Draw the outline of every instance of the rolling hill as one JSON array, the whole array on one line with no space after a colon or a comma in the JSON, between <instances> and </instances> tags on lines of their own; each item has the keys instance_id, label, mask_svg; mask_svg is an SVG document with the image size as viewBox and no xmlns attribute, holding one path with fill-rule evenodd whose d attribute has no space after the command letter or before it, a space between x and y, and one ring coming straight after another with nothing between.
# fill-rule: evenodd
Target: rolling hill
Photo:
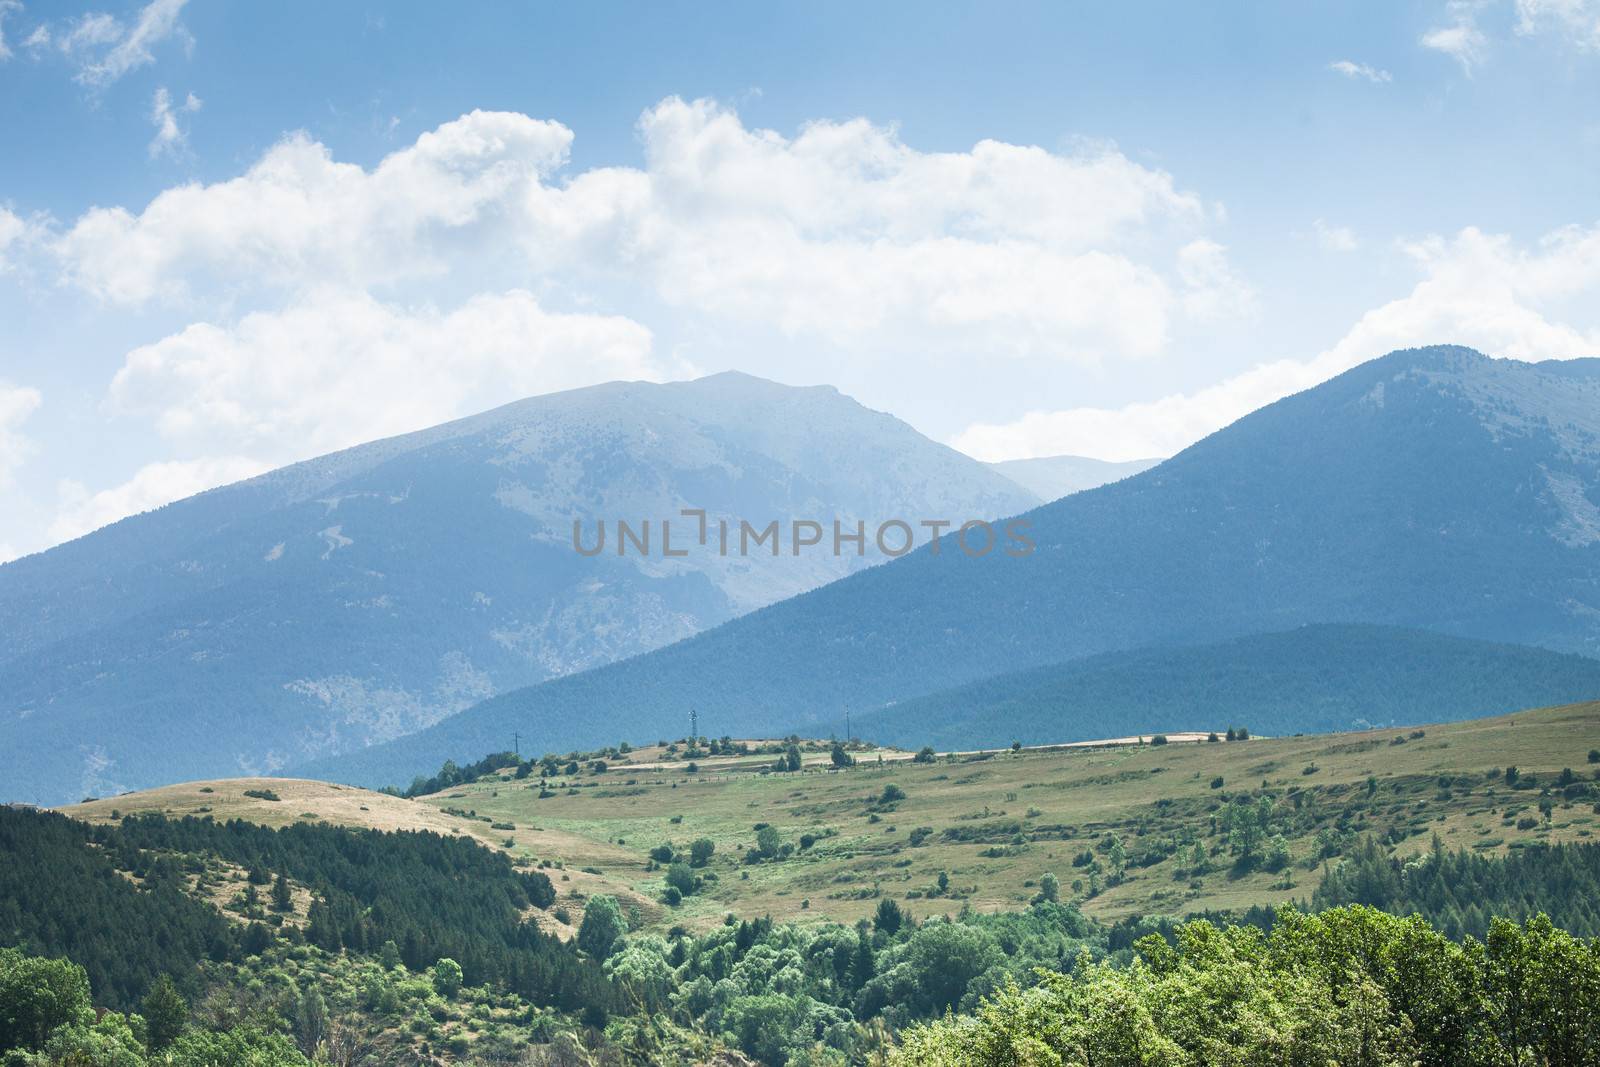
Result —
<instances>
[{"instance_id":1,"label":"rolling hill","mask_svg":"<svg viewBox=\"0 0 1600 1067\"><path fill-rule=\"evenodd\" d=\"M904 701L993 676L1137 647L1201 643L1319 623L1375 623L1592 655L1600 652L1600 359L1528 364L1444 346L1393 353L1259 410L1145 473L1053 502L1026 515L1037 550L1024 556L921 550L639 658L493 698L412 737L305 768L309 774L365 783L403 781L449 757L465 759L506 746L514 731L554 750L681 730L691 707L710 733L763 733L836 720L844 710ZM1085 736L1080 725L1062 721L1057 736Z\"/></svg>"},{"instance_id":2,"label":"rolling hill","mask_svg":"<svg viewBox=\"0 0 1600 1067\"><path fill-rule=\"evenodd\" d=\"M0 799L50 802L216 773L257 773L403 736L497 693L642 653L872 564L879 554L725 555L707 550L665 559L659 537L651 554L582 556L573 550L573 523L582 519L591 546L596 523L629 521L676 519L689 507L753 522L995 517L1022 511L1039 499L993 471L828 388L792 388L735 373L680 384L619 383L532 398L472 418L312 460L139 515L47 552L0 567Z\"/></svg>"},{"instance_id":3,"label":"rolling hill","mask_svg":"<svg viewBox=\"0 0 1600 1067\"><path fill-rule=\"evenodd\" d=\"M429 829L472 838L522 861L560 866L560 903L576 913L588 894L615 893L651 929L720 927L725 913L846 922L868 917L886 895L922 917L961 910L1004 911L1026 906L1044 872L1057 873L1065 896L1074 879L1087 881L1086 850L1105 864L1107 835L1121 837L1129 854L1125 877L1081 905L1102 919L1269 905L1309 897L1341 854L1368 838L1400 858L1425 850L1436 833L1446 848L1492 856L1542 843L1584 841L1600 831L1599 785L1586 753L1600 742L1600 702L1451 723L1232 742L1048 747L940 755L932 762L858 745L850 770L833 769L826 744L807 748L800 773L768 773L775 756L754 740L748 754L720 756L650 745L606 755L604 771L584 761L547 779L536 764L524 779L509 768L411 800L298 780L193 783L66 807L73 817L101 823L140 812L281 824L322 822L387 829ZM1287 840L1293 871L1229 870L1226 857L1192 873L1191 841L1217 845L1219 808L1238 799L1253 804L1264 795L1276 802L1273 829ZM663 869L649 853L665 842L683 848L702 836L714 842L713 885L675 909L660 903ZM770 823L795 850L781 862L747 864L757 823ZM1196 715L1184 728L1225 730L1225 720ZM266 785L282 798L271 802L244 793ZM943 870L956 892L931 891ZM1549 820L1538 811L1545 798L1553 803ZM891 783L904 797L882 800Z\"/></svg>"},{"instance_id":4,"label":"rolling hill","mask_svg":"<svg viewBox=\"0 0 1600 1067\"><path fill-rule=\"evenodd\" d=\"M1118 652L999 676L852 716L852 736L899 747L1001 747L1017 739L1027 746L1059 740L1061 724L1070 723L1074 732L1101 738L1193 729L1194 724L1244 725L1257 734L1319 733L1493 716L1526 708L1600 699L1600 659L1397 628L1355 624L1321 624L1205 645ZM817 732L844 737L845 723L835 721Z\"/></svg>"}]
</instances>

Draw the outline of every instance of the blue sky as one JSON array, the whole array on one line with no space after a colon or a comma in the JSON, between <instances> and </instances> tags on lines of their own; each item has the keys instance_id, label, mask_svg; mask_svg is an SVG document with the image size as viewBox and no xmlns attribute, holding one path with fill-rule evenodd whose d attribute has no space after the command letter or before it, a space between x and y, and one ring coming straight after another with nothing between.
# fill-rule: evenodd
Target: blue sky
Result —
<instances>
[{"instance_id":1,"label":"blue sky","mask_svg":"<svg viewBox=\"0 0 1600 1067\"><path fill-rule=\"evenodd\" d=\"M222 5L199 0L91 6L0 0L0 559L41 548L127 514L255 471L531 394L619 377L675 378L735 367L796 384L829 383L983 459L1070 452L1116 458L1170 453L1258 405L1406 343L1459 342L1520 359L1600 353L1600 0L1280 5L781 5Z\"/></svg>"}]
</instances>

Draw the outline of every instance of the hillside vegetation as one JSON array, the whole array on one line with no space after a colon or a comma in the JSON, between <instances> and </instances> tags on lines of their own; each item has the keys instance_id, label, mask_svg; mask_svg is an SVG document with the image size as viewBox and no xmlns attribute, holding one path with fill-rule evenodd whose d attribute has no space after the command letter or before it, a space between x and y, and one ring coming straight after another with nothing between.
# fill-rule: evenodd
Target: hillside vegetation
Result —
<instances>
[{"instance_id":1,"label":"hillside vegetation","mask_svg":"<svg viewBox=\"0 0 1600 1067\"><path fill-rule=\"evenodd\" d=\"M1 932L24 950L0 952L0 1005L46 979L60 995L31 1005L27 1030L0 1034L30 1067L96 1062L181 1067L497 1063L534 1065L952 1063L1085 1062L1193 1065L1229 1062L1416 1064L1580 1063L1600 1039L1597 893L1600 703L1453 724L1315 737L1255 738L1242 722L1218 732L1131 738L1119 744L935 754L793 739L697 739L526 759L504 752L415 781L412 798L291 779L196 783L74 805L74 816L0 809ZM1311 913L1266 906L1293 899ZM1422 915L1394 919L1366 905Z\"/></svg>"},{"instance_id":2,"label":"hillside vegetation","mask_svg":"<svg viewBox=\"0 0 1600 1067\"><path fill-rule=\"evenodd\" d=\"M1600 743L1600 702L1457 723L1340 734L1226 741L1229 722L1214 723L1218 742L1199 740L1093 747L1054 747L935 755L852 746L842 771L825 742L796 747L802 771L773 771L785 745L772 741L656 745L519 762L509 753L487 762L498 768L469 783L452 764L431 793L410 801L341 788L286 785L283 802L265 802L224 781L110 799L66 809L90 820L140 811L278 820L371 818L386 826L447 827L554 872L563 905L575 912L596 891L618 895L645 926L712 925L728 913L855 921L889 898L916 915L1015 909L1034 899L1047 873L1091 916L1106 918L1242 909L1309 898L1337 860L1370 838L1386 856L1426 853L1436 835L1445 850L1497 856L1538 843L1589 840L1600 828L1600 786L1588 752ZM713 849L675 906L663 903L672 866L689 863L700 839ZM370 812L350 811L349 796L366 797Z\"/></svg>"}]
</instances>

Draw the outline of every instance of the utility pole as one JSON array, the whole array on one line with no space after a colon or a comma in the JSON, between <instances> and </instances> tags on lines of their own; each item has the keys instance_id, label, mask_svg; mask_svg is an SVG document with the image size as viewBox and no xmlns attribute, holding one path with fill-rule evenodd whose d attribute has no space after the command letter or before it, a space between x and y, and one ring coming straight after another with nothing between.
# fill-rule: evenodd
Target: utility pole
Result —
<instances>
[{"instance_id":1,"label":"utility pole","mask_svg":"<svg viewBox=\"0 0 1600 1067\"><path fill-rule=\"evenodd\" d=\"M848 745L852 739L850 724L850 711L847 705L845 711L847 731L846 744Z\"/></svg>"},{"instance_id":2,"label":"utility pole","mask_svg":"<svg viewBox=\"0 0 1600 1067\"><path fill-rule=\"evenodd\" d=\"M520 759L520 732L514 732L514 754Z\"/></svg>"},{"instance_id":3,"label":"utility pole","mask_svg":"<svg viewBox=\"0 0 1600 1067\"><path fill-rule=\"evenodd\" d=\"M697 710L691 708L690 719L691 717L690 746L696 745L698 736L698 715Z\"/></svg>"}]
</instances>

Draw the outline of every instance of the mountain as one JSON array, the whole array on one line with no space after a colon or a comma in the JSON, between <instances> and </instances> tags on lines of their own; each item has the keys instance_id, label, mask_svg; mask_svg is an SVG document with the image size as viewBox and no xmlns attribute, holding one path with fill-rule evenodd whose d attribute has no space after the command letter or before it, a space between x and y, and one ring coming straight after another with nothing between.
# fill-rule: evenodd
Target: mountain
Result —
<instances>
[{"instance_id":1,"label":"mountain","mask_svg":"<svg viewBox=\"0 0 1600 1067\"><path fill-rule=\"evenodd\" d=\"M651 650L882 560L869 535L867 553L738 551L718 552L718 516L762 524L813 518L819 523L1003 516L1031 507L1038 499L985 467L828 388L790 388L737 373L683 383L617 383L534 398L443 426L308 461L141 515L0 569L0 776L6 798L49 802L203 775L257 773L402 736L498 693ZM665 557L660 521L673 521L674 552L685 551L697 524L679 511L690 506L708 511L710 542L682 556ZM655 526L651 552L617 556L617 520ZM574 520L591 548L602 522L610 528L605 553L590 558L573 550Z\"/></svg>"},{"instance_id":2,"label":"mountain","mask_svg":"<svg viewBox=\"0 0 1600 1067\"><path fill-rule=\"evenodd\" d=\"M1484 717L1535 707L1600 699L1600 659L1406 629L1362 624L1320 624L1204 645L1108 653L1071 662L1005 674L852 716L849 735L899 747L977 748L1119 737L1161 731L1224 730L1242 724L1257 734L1323 733ZM845 722L835 721L816 732L823 736L845 736Z\"/></svg>"},{"instance_id":3,"label":"mountain","mask_svg":"<svg viewBox=\"0 0 1600 1067\"><path fill-rule=\"evenodd\" d=\"M1050 501L1132 476L1159 464L1161 459L1149 459L1115 462L1083 457L1062 455L1058 456L995 462L988 464L991 468L1032 493L1043 501Z\"/></svg>"},{"instance_id":4,"label":"mountain","mask_svg":"<svg viewBox=\"0 0 1600 1067\"><path fill-rule=\"evenodd\" d=\"M541 750L682 733L688 708L697 708L704 732L752 734L834 720L847 707L874 708L1005 673L1143 646L1206 643L1313 623L1368 622L1593 655L1600 653L1600 360L1530 363L1494 359L1454 346L1395 352L1246 416L1149 471L1039 507L1025 516L1036 550L1018 557L996 550L975 559L945 542L761 610L652 654L492 699L415 736L307 770L360 782L408 781L419 770L505 748L515 730Z\"/></svg>"}]
</instances>

